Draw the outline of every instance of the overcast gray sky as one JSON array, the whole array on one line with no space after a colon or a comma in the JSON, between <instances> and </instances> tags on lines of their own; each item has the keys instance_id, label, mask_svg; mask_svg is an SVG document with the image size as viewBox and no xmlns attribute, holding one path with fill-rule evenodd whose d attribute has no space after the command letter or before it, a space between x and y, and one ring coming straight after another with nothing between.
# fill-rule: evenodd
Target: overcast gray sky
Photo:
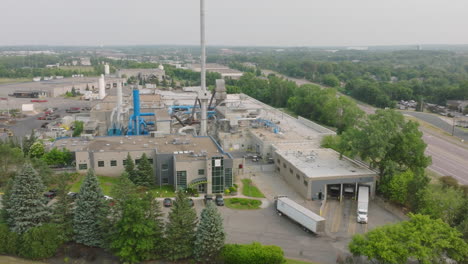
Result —
<instances>
[{"instance_id":1,"label":"overcast gray sky","mask_svg":"<svg viewBox=\"0 0 468 264\"><path fill-rule=\"evenodd\" d=\"M468 44L468 0L261 0L206 0L207 45L306 46L343 45L441 44ZM182 45L199 43L199 0L1 0L2 13L0 17L0 45L33 45L38 44L61 45L117 45L140 44L177 44Z\"/></svg>"}]
</instances>

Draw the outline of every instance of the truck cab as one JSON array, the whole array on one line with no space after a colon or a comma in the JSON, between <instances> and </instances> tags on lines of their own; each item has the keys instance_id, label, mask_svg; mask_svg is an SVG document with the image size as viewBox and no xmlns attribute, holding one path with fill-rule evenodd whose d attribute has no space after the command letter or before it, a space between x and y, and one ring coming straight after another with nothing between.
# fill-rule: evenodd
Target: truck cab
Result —
<instances>
[{"instance_id":1,"label":"truck cab","mask_svg":"<svg viewBox=\"0 0 468 264\"><path fill-rule=\"evenodd\" d=\"M360 209L358 206L357 215L357 222L360 223L367 223L368 221L368 215L367 208L361 207Z\"/></svg>"}]
</instances>

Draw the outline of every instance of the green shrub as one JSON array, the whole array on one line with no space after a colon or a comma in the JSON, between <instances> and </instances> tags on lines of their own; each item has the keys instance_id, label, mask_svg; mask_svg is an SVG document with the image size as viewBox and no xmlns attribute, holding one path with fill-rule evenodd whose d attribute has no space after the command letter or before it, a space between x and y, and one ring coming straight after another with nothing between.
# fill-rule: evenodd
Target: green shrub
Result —
<instances>
[{"instance_id":1,"label":"green shrub","mask_svg":"<svg viewBox=\"0 0 468 264\"><path fill-rule=\"evenodd\" d=\"M237 188L233 186L229 188L229 191L232 193L237 191Z\"/></svg>"},{"instance_id":2,"label":"green shrub","mask_svg":"<svg viewBox=\"0 0 468 264\"><path fill-rule=\"evenodd\" d=\"M220 256L222 260L225 264L236 264L240 263L245 264L280 264L285 263L284 254L281 248L277 246L271 245L262 245L258 242L254 242L254 243L246 245L232 244L226 244L223 249Z\"/></svg>"},{"instance_id":3,"label":"green shrub","mask_svg":"<svg viewBox=\"0 0 468 264\"><path fill-rule=\"evenodd\" d=\"M54 256L57 250L63 243L61 237L60 230L57 225L53 224L45 224L40 226L34 227L30 229L25 233L23 234L22 241L19 251L19 255L26 258L31 259L41 259L48 258Z\"/></svg>"},{"instance_id":4,"label":"green shrub","mask_svg":"<svg viewBox=\"0 0 468 264\"><path fill-rule=\"evenodd\" d=\"M0 224L0 254L3 255L8 254L12 255L16 255L17 253L17 249L19 245L19 236L16 232L11 232L6 224Z\"/></svg>"},{"instance_id":5,"label":"green shrub","mask_svg":"<svg viewBox=\"0 0 468 264\"><path fill-rule=\"evenodd\" d=\"M238 185L234 183L233 186L236 190L238 187Z\"/></svg>"},{"instance_id":6,"label":"green shrub","mask_svg":"<svg viewBox=\"0 0 468 264\"><path fill-rule=\"evenodd\" d=\"M459 187L458 182L456 179L451 176L443 176L439 178L439 180L444 187L452 187L457 188Z\"/></svg>"},{"instance_id":7,"label":"green shrub","mask_svg":"<svg viewBox=\"0 0 468 264\"><path fill-rule=\"evenodd\" d=\"M227 189L225 189L224 193L225 195L229 195L231 193L228 187Z\"/></svg>"}]
</instances>

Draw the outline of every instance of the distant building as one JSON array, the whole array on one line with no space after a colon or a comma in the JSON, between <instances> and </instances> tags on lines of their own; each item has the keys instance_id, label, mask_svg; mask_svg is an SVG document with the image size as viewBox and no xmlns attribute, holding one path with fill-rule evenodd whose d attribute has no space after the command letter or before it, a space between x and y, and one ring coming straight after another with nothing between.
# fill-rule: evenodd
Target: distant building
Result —
<instances>
[{"instance_id":1,"label":"distant building","mask_svg":"<svg viewBox=\"0 0 468 264\"><path fill-rule=\"evenodd\" d=\"M451 109L453 109L459 112L463 112L463 111L468 105L468 100L447 100L447 107Z\"/></svg>"}]
</instances>

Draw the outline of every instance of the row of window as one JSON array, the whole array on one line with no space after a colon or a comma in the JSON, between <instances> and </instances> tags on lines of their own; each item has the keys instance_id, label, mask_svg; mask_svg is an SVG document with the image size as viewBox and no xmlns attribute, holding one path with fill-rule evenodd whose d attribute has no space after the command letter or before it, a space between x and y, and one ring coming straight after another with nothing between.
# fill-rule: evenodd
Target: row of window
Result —
<instances>
[{"instance_id":1,"label":"row of window","mask_svg":"<svg viewBox=\"0 0 468 264\"><path fill-rule=\"evenodd\" d=\"M111 160L110 162L110 166L113 167L118 166L117 161L118 160ZM98 162L98 167L105 167L105 161L101 161L103 160L99 161ZM125 166L127 164L126 159L122 161L122 165ZM136 166L137 165L140 163L140 159L136 159L135 162ZM151 164L153 163L153 159L148 159L149 163Z\"/></svg>"}]
</instances>

